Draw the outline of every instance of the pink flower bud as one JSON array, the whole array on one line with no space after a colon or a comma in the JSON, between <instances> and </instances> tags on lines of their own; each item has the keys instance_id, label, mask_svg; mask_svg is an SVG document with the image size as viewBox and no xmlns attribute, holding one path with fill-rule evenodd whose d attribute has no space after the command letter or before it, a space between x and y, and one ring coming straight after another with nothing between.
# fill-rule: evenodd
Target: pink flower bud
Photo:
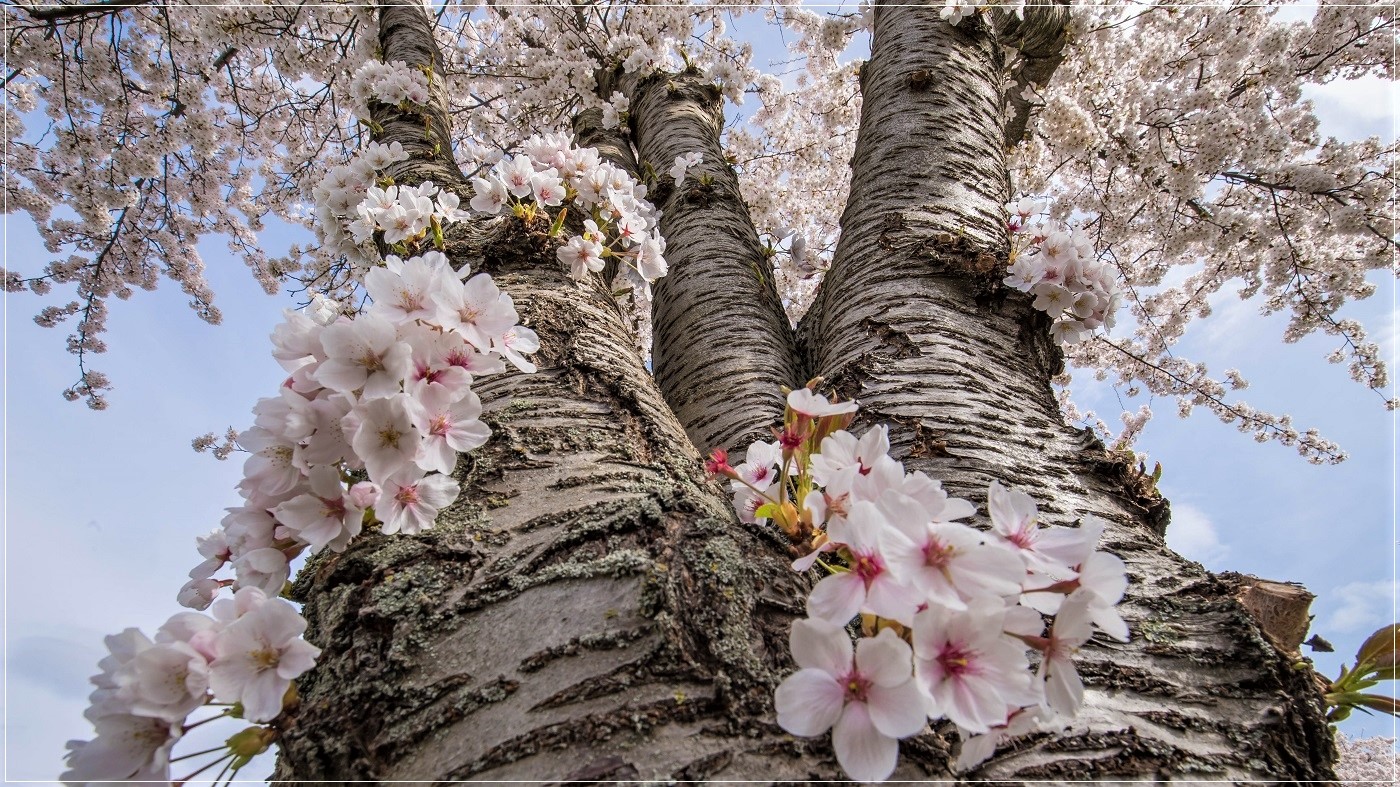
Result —
<instances>
[{"instance_id":1,"label":"pink flower bud","mask_svg":"<svg viewBox=\"0 0 1400 787\"><path fill-rule=\"evenodd\" d=\"M355 508L363 509L375 506L382 492L379 486L369 481L362 481L352 486L348 491L348 497Z\"/></svg>"}]
</instances>

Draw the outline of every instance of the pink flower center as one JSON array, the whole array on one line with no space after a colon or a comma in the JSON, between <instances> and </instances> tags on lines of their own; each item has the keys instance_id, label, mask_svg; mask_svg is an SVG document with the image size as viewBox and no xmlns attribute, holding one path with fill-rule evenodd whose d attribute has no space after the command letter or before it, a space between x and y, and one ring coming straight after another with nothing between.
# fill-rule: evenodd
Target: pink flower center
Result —
<instances>
[{"instance_id":1,"label":"pink flower center","mask_svg":"<svg viewBox=\"0 0 1400 787\"><path fill-rule=\"evenodd\" d=\"M1021 549L1031 549L1034 545L1036 540L1035 525L1034 521L1029 521L1022 528L1006 537L1006 539Z\"/></svg>"},{"instance_id":2,"label":"pink flower center","mask_svg":"<svg viewBox=\"0 0 1400 787\"><path fill-rule=\"evenodd\" d=\"M857 553L854 557L854 564L850 569L862 578L868 588L872 581L885 571L885 567L883 561L878 553L871 552L867 553Z\"/></svg>"},{"instance_id":3,"label":"pink flower center","mask_svg":"<svg viewBox=\"0 0 1400 787\"><path fill-rule=\"evenodd\" d=\"M938 656L938 662L948 677L956 677L975 672L972 666L972 652L960 644L949 643Z\"/></svg>"},{"instance_id":4,"label":"pink flower center","mask_svg":"<svg viewBox=\"0 0 1400 787\"><path fill-rule=\"evenodd\" d=\"M942 570L947 568L954 554L953 546L941 542L936 538L930 538L923 550L925 558L925 564L930 567Z\"/></svg>"},{"instance_id":5,"label":"pink flower center","mask_svg":"<svg viewBox=\"0 0 1400 787\"><path fill-rule=\"evenodd\" d=\"M844 698L847 703L852 701L867 702L868 693L873 684L856 670L852 671L841 679L844 692Z\"/></svg>"},{"instance_id":6,"label":"pink flower center","mask_svg":"<svg viewBox=\"0 0 1400 787\"><path fill-rule=\"evenodd\" d=\"M395 495L395 500L402 505L407 506L416 505L419 501L419 496L416 485L401 488Z\"/></svg>"}]
</instances>

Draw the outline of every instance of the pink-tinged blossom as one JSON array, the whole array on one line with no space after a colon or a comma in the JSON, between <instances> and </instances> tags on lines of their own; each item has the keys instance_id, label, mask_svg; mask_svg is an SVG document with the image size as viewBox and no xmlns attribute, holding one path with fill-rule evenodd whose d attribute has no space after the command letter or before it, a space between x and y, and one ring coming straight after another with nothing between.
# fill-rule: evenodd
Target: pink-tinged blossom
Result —
<instances>
[{"instance_id":1,"label":"pink-tinged blossom","mask_svg":"<svg viewBox=\"0 0 1400 787\"><path fill-rule=\"evenodd\" d=\"M131 626L118 634L105 636L104 643L109 653L98 662L99 673L90 677L90 681L96 688L89 696L89 705L83 715L92 722L103 716L129 713L130 709L128 701L120 695L120 686L116 677L137 655L154 645L144 633Z\"/></svg>"},{"instance_id":2,"label":"pink-tinged blossom","mask_svg":"<svg viewBox=\"0 0 1400 787\"><path fill-rule=\"evenodd\" d=\"M877 505L892 526L880 533L882 551L892 570L904 577L920 591L925 601L954 610L966 609L968 600L986 595L1000 599L1018 595L1025 572L1024 563L1017 555L997 545L987 544L983 534L963 524L929 521L923 507L911 497L894 492L885 492Z\"/></svg>"},{"instance_id":3,"label":"pink-tinged blossom","mask_svg":"<svg viewBox=\"0 0 1400 787\"><path fill-rule=\"evenodd\" d=\"M517 325L508 330L498 337L492 337L492 349L502 355L522 372L529 373L534 373L537 369L536 365L525 358L524 354L534 353L539 350L540 344L534 331L526 327Z\"/></svg>"},{"instance_id":4,"label":"pink-tinged blossom","mask_svg":"<svg viewBox=\"0 0 1400 787\"><path fill-rule=\"evenodd\" d=\"M473 210L491 215L498 215L510 196L505 185L499 178L493 176L486 178L476 177L472 178L474 194L469 204Z\"/></svg>"},{"instance_id":5,"label":"pink-tinged blossom","mask_svg":"<svg viewBox=\"0 0 1400 787\"><path fill-rule=\"evenodd\" d=\"M833 403L823 396L805 388L800 388L792 391L787 398L787 406L799 413L814 418L852 413L857 410L858 404L855 400Z\"/></svg>"},{"instance_id":6,"label":"pink-tinged blossom","mask_svg":"<svg viewBox=\"0 0 1400 787\"><path fill-rule=\"evenodd\" d=\"M852 503L847 518L833 521L828 527L828 536L831 541L843 546L849 554L849 570L825 577L813 589L807 603L808 615L843 625L861 611L909 625L912 621L919 599L909 586L889 568L887 559L880 549L880 532L890 526L874 504L864 501Z\"/></svg>"},{"instance_id":7,"label":"pink-tinged blossom","mask_svg":"<svg viewBox=\"0 0 1400 787\"><path fill-rule=\"evenodd\" d=\"M835 432L823 439L819 452L811 457L812 476L818 485L832 488L831 492L850 491L854 483L854 476L868 476L882 458L888 459L889 446L887 426L880 425L870 429L858 439L852 434L843 430Z\"/></svg>"},{"instance_id":8,"label":"pink-tinged blossom","mask_svg":"<svg viewBox=\"0 0 1400 787\"><path fill-rule=\"evenodd\" d=\"M330 545L335 551L343 551L349 540L361 531L363 510L354 506L347 497L338 472L334 467L318 466L310 472L310 492L282 503L272 511L277 520L300 539L310 545L313 552Z\"/></svg>"},{"instance_id":9,"label":"pink-tinged blossom","mask_svg":"<svg viewBox=\"0 0 1400 787\"><path fill-rule=\"evenodd\" d=\"M665 242L658 233L641 240L636 247L634 262L635 267L644 280L648 282L653 282L666 275L668 271L668 265L664 257L665 249Z\"/></svg>"},{"instance_id":10,"label":"pink-tinged blossom","mask_svg":"<svg viewBox=\"0 0 1400 787\"><path fill-rule=\"evenodd\" d=\"M384 267L373 267L365 276L365 290L373 301L372 313L386 318L394 323L414 320L434 320L439 307L433 297L446 273L443 265L430 265L425 257L413 257L406 261L391 255L386 258Z\"/></svg>"},{"instance_id":11,"label":"pink-tinged blossom","mask_svg":"<svg viewBox=\"0 0 1400 787\"><path fill-rule=\"evenodd\" d=\"M383 317L370 313L348 322L336 324L324 330L321 339L328 357L317 370L316 379L328 388L340 392L353 392L362 388L365 400L391 396L399 392L401 384L411 369L411 347L398 340L395 326Z\"/></svg>"},{"instance_id":12,"label":"pink-tinged blossom","mask_svg":"<svg viewBox=\"0 0 1400 787\"><path fill-rule=\"evenodd\" d=\"M423 470L450 474L455 467L458 453L472 450L484 444L490 437L490 429L478 419L481 412L481 404L477 395L469 390L455 400L451 392L441 387L430 387L413 401L412 412L415 424L424 436L422 450L415 463Z\"/></svg>"},{"instance_id":13,"label":"pink-tinged blossom","mask_svg":"<svg viewBox=\"0 0 1400 787\"><path fill-rule=\"evenodd\" d=\"M566 193L563 181L558 175L557 170L551 168L535 174L530 181L532 195L539 205L554 207L562 204Z\"/></svg>"},{"instance_id":14,"label":"pink-tinged blossom","mask_svg":"<svg viewBox=\"0 0 1400 787\"><path fill-rule=\"evenodd\" d=\"M320 341L320 335L324 327L307 315L287 308L284 312L284 321L275 327L270 337L274 347L273 356L287 373L293 373L324 358L324 353Z\"/></svg>"},{"instance_id":15,"label":"pink-tinged blossom","mask_svg":"<svg viewBox=\"0 0 1400 787\"><path fill-rule=\"evenodd\" d=\"M1034 703L1039 699L1033 691L1025 648L1002 634L1005 608L1001 600L984 598L972 602L965 611L953 611L940 606L932 606L915 617L913 631L915 670L919 687L931 698L931 716L945 715L960 727L969 731L982 733L1006 722L1008 706Z\"/></svg>"},{"instance_id":16,"label":"pink-tinged blossom","mask_svg":"<svg viewBox=\"0 0 1400 787\"><path fill-rule=\"evenodd\" d=\"M1044 681L1045 704L1056 713L1068 716L1075 715L1082 704L1084 687L1072 660L1073 655L1092 637L1092 621L1090 615L1090 605L1095 597L1091 591L1081 588L1065 599L1052 625L1044 647L1038 677Z\"/></svg>"},{"instance_id":17,"label":"pink-tinged blossom","mask_svg":"<svg viewBox=\"0 0 1400 787\"><path fill-rule=\"evenodd\" d=\"M360 421L352 439L352 447L359 458L363 460L371 480L382 485L385 478L412 464L421 450L422 433L414 424L410 405L411 397L400 394L392 397L364 402L359 409Z\"/></svg>"},{"instance_id":18,"label":"pink-tinged blossom","mask_svg":"<svg viewBox=\"0 0 1400 787\"><path fill-rule=\"evenodd\" d=\"M747 485L765 490L777 481L782 457L781 447L776 443L756 441L747 448L746 461L733 468L740 478L731 482L731 486L736 490Z\"/></svg>"},{"instance_id":19,"label":"pink-tinged blossom","mask_svg":"<svg viewBox=\"0 0 1400 787\"><path fill-rule=\"evenodd\" d=\"M238 445L250 454L243 467L244 480L239 484L246 497L253 494L272 495L284 494L295 488L302 478L301 472L293 462L297 446L265 429L254 427L238 435Z\"/></svg>"},{"instance_id":20,"label":"pink-tinged blossom","mask_svg":"<svg viewBox=\"0 0 1400 787\"><path fill-rule=\"evenodd\" d=\"M70 768L58 777L66 784L80 784L129 781L149 781L168 782L170 778L170 756L172 748L181 736L181 725L158 718L121 714L104 716L95 720L96 738L90 741L69 741L66 763Z\"/></svg>"},{"instance_id":21,"label":"pink-tinged blossom","mask_svg":"<svg viewBox=\"0 0 1400 787\"><path fill-rule=\"evenodd\" d=\"M350 445L350 439L344 427L345 419L353 410L356 402L353 394L336 394L320 398L311 403L313 430L299 452L300 466L305 471L316 465L331 465L344 461L354 469L362 466Z\"/></svg>"},{"instance_id":22,"label":"pink-tinged blossom","mask_svg":"<svg viewBox=\"0 0 1400 787\"><path fill-rule=\"evenodd\" d=\"M996 481L992 481L989 490L988 508L992 521L992 534L999 542L1018 553L1025 560L1028 571L1057 580L1071 577L1074 571L1061 559L1066 549L1073 549L1083 541L1083 534L1074 529L1057 527L1043 528L1039 525L1037 505L1030 496L1017 490L1008 490Z\"/></svg>"},{"instance_id":23,"label":"pink-tinged blossom","mask_svg":"<svg viewBox=\"0 0 1400 787\"><path fill-rule=\"evenodd\" d=\"M207 608L217 596L222 584L216 580L205 578L190 579L178 592L176 599L180 605L191 609L203 610Z\"/></svg>"},{"instance_id":24,"label":"pink-tinged blossom","mask_svg":"<svg viewBox=\"0 0 1400 787\"><path fill-rule=\"evenodd\" d=\"M291 681L312 667L320 650L300 638L307 624L291 605L279 599L268 599L231 623L219 633L215 644L217 656L210 668L210 685L217 697L224 702L241 702L244 707L244 718L253 722L270 721L281 713L283 697Z\"/></svg>"},{"instance_id":25,"label":"pink-tinged blossom","mask_svg":"<svg viewBox=\"0 0 1400 787\"><path fill-rule=\"evenodd\" d=\"M204 704L209 677L209 666L204 657L188 644L181 642L166 642L144 649L122 667L115 676L120 699L125 702L133 715L155 717L174 723L182 721L190 712Z\"/></svg>"},{"instance_id":26,"label":"pink-tinged blossom","mask_svg":"<svg viewBox=\"0 0 1400 787\"><path fill-rule=\"evenodd\" d=\"M443 310L439 316L443 327L457 331L479 350L488 351L491 347L492 337L501 335L517 323L518 315L509 295L501 292L489 275L478 274L463 282L450 279L436 296Z\"/></svg>"},{"instance_id":27,"label":"pink-tinged blossom","mask_svg":"<svg viewBox=\"0 0 1400 787\"><path fill-rule=\"evenodd\" d=\"M173 643L177 642L187 644L202 656L206 662L212 661L215 656L213 644L215 638L222 627L221 623L208 616L191 612L180 612L173 615L158 629L154 638L156 643Z\"/></svg>"},{"instance_id":28,"label":"pink-tinged blossom","mask_svg":"<svg viewBox=\"0 0 1400 787\"><path fill-rule=\"evenodd\" d=\"M535 172L535 168L531 159L528 155L518 155L511 158L501 160L493 168L493 174L498 177L512 196L523 199L532 195L532 182Z\"/></svg>"},{"instance_id":29,"label":"pink-tinged blossom","mask_svg":"<svg viewBox=\"0 0 1400 787\"><path fill-rule=\"evenodd\" d=\"M236 558L233 563L238 588L257 589L270 596L279 596L290 575L289 561L283 552L274 548L262 548L250 551Z\"/></svg>"},{"instance_id":30,"label":"pink-tinged blossom","mask_svg":"<svg viewBox=\"0 0 1400 787\"><path fill-rule=\"evenodd\" d=\"M557 250L556 255L558 259L570 268L570 275L573 279L580 280L586 279L589 272L599 272L604 269L605 263L602 256L603 248L601 244L590 241L581 236L575 236Z\"/></svg>"},{"instance_id":31,"label":"pink-tinged blossom","mask_svg":"<svg viewBox=\"0 0 1400 787\"><path fill-rule=\"evenodd\" d=\"M267 498L259 496L250 499L246 505L224 509L229 513L220 521L234 558L255 549L271 547L275 539L276 522L268 510L281 502L283 498Z\"/></svg>"},{"instance_id":32,"label":"pink-tinged blossom","mask_svg":"<svg viewBox=\"0 0 1400 787\"><path fill-rule=\"evenodd\" d=\"M356 508L367 509L376 506L382 491L378 485L368 481L361 481L350 487L347 493L347 497Z\"/></svg>"},{"instance_id":33,"label":"pink-tinged blossom","mask_svg":"<svg viewBox=\"0 0 1400 787\"><path fill-rule=\"evenodd\" d=\"M440 511L453 503L461 490L458 484L450 475L438 474L424 475L418 468L410 468L388 478L385 482L379 505L376 512L383 522L382 532L389 534L401 532L408 535L416 534L431 527Z\"/></svg>"},{"instance_id":34,"label":"pink-tinged blossom","mask_svg":"<svg viewBox=\"0 0 1400 787\"><path fill-rule=\"evenodd\" d=\"M790 638L791 652L800 669L778 687L774 700L780 727L797 736L817 736L832 728L832 742L839 764L850 778L864 782L884 781L894 771L898 754L898 739L918 733L927 723L925 700L913 685L910 647L890 630L882 630L878 636L860 640L853 650L849 636L840 625L817 619L794 621Z\"/></svg>"},{"instance_id":35,"label":"pink-tinged blossom","mask_svg":"<svg viewBox=\"0 0 1400 787\"><path fill-rule=\"evenodd\" d=\"M910 497L920 505L929 521L936 522L948 522L969 517L976 513L975 507L967 500L949 497L942 487L941 483L930 478L920 470L905 475L899 484L892 487L891 491Z\"/></svg>"},{"instance_id":36,"label":"pink-tinged blossom","mask_svg":"<svg viewBox=\"0 0 1400 787\"><path fill-rule=\"evenodd\" d=\"M193 579L205 579L212 576L227 562L231 559L231 549L227 542L226 533L222 528L218 528L205 535L196 538L197 550L206 560L191 570L188 575Z\"/></svg>"},{"instance_id":37,"label":"pink-tinged blossom","mask_svg":"<svg viewBox=\"0 0 1400 787\"><path fill-rule=\"evenodd\" d=\"M746 487L742 487L736 490L733 501L736 513L741 522L748 524L767 524L768 517L757 517L757 510L764 505L774 501L778 496L778 484L775 482L758 491Z\"/></svg>"},{"instance_id":38,"label":"pink-tinged blossom","mask_svg":"<svg viewBox=\"0 0 1400 787\"><path fill-rule=\"evenodd\" d=\"M968 771L991 757L1001 742L1037 729L1041 719L1042 711L1038 708L1024 708L1008 706L1007 712L1010 717L1005 725L993 726L989 732L978 734L971 734L966 730L960 728L959 733L963 738L958 757L953 766L954 770L959 773Z\"/></svg>"}]
</instances>

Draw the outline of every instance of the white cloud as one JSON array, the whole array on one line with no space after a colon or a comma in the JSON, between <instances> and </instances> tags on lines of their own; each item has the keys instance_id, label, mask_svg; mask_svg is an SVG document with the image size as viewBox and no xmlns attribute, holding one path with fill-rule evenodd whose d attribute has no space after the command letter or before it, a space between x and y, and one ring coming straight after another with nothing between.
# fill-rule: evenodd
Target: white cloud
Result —
<instances>
[{"instance_id":1,"label":"white cloud","mask_svg":"<svg viewBox=\"0 0 1400 787\"><path fill-rule=\"evenodd\" d=\"M1171 507L1171 521L1167 529L1166 536L1167 545L1183 556L1217 569L1220 562L1230 553L1230 547L1221 542L1215 526L1204 512L1188 504L1174 502Z\"/></svg>"},{"instance_id":2,"label":"white cloud","mask_svg":"<svg viewBox=\"0 0 1400 787\"><path fill-rule=\"evenodd\" d=\"M1355 632L1363 636L1373 630L1394 621L1396 582L1392 579L1366 582L1354 582L1335 588L1322 599L1331 610L1323 631L1336 632Z\"/></svg>"},{"instance_id":3,"label":"white cloud","mask_svg":"<svg viewBox=\"0 0 1400 787\"><path fill-rule=\"evenodd\" d=\"M1357 79L1338 79L1323 85L1304 85L1304 96L1314 101L1319 122L1319 130L1323 136L1334 136L1344 140L1362 138L1372 135L1394 137L1393 114L1400 88L1394 83L1373 74Z\"/></svg>"}]
</instances>

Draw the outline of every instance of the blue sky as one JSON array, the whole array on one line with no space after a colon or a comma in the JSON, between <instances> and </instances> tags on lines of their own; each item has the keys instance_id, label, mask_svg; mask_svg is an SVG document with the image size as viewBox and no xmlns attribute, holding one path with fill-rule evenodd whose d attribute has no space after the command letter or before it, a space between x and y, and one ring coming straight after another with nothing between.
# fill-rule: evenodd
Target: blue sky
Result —
<instances>
[{"instance_id":1,"label":"blue sky","mask_svg":"<svg viewBox=\"0 0 1400 787\"><path fill-rule=\"evenodd\" d=\"M198 558L193 539L217 525L225 507L236 503L241 459L219 462L189 449L195 435L248 424L253 401L274 391L284 375L270 355L266 338L290 299L266 296L217 239L202 247L225 324L212 327L198 320L174 285L111 306L109 353L93 359L115 382L106 413L63 401L58 393L76 378L75 359L64 351L65 329L43 330L30 321L38 300L25 295L4 296L5 775L8 780L52 780L62 769L63 741L92 735L82 713L105 635L134 625L151 634L177 607L173 596ZM1164 466L1161 488L1173 504L1174 520L1167 542L1208 567L1301 582L1316 594L1314 630L1337 645L1338 653L1314 657L1328 676L1371 630L1395 619L1395 423L1375 394L1348 380L1345 368L1324 363L1331 341L1321 336L1284 346L1281 320L1259 317L1257 306L1229 297L1179 345L1181 354L1220 369L1236 365L1253 384L1241 396L1263 410L1291 412L1300 427L1314 426L1349 450L1352 459L1337 467L1313 467L1279 444L1260 445L1203 412L1183 421L1176 417L1174 403L1162 400L1138 447ZM1394 134L1394 89L1375 80L1331 85L1316 95L1324 133L1346 138ZM1378 276L1379 294L1349 309L1380 338L1395 370L1395 281ZM25 217L5 217L4 267L29 274L49 259ZM1078 399L1113 423L1118 409L1116 394L1081 371ZM1392 719L1359 715L1342 728L1354 735L1395 734ZM285 248L286 229L268 233L266 249ZM254 764L244 775L262 778L270 768Z\"/></svg>"}]
</instances>

